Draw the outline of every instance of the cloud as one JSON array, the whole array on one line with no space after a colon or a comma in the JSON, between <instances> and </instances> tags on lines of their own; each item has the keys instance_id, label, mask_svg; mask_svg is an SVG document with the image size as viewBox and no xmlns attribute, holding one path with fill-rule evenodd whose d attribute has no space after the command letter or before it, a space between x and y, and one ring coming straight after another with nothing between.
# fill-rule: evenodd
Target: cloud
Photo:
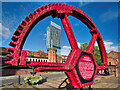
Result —
<instances>
[{"instance_id":1,"label":"cloud","mask_svg":"<svg viewBox=\"0 0 120 90\"><path fill-rule=\"evenodd\" d=\"M120 41L118 44L118 50L120 53Z\"/></svg>"},{"instance_id":2,"label":"cloud","mask_svg":"<svg viewBox=\"0 0 120 90\"><path fill-rule=\"evenodd\" d=\"M9 38L11 33L10 32L9 28L4 27L0 22L0 37L4 37L2 38L7 39Z\"/></svg>"},{"instance_id":3,"label":"cloud","mask_svg":"<svg viewBox=\"0 0 120 90\"><path fill-rule=\"evenodd\" d=\"M113 9L109 9L107 12L103 13L100 17L101 22L105 22L111 20L112 20L118 17L118 11Z\"/></svg>"},{"instance_id":4,"label":"cloud","mask_svg":"<svg viewBox=\"0 0 120 90\"><path fill-rule=\"evenodd\" d=\"M94 2L99 2L101 0L80 0L79 5L79 7L83 7L88 5Z\"/></svg>"},{"instance_id":5,"label":"cloud","mask_svg":"<svg viewBox=\"0 0 120 90\"><path fill-rule=\"evenodd\" d=\"M67 55L68 56L71 50L71 47L69 46L63 46L61 50L61 55ZM78 46L79 48L80 46L80 42L77 42Z\"/></svg>"},{"instance_id":6,"label":"cloud","mask_svg":"<svg viewBox=\"0 0 120 90\"><path fill-rule=\"evenodd\" d=\"M80 4L79 2L79 7L82 7L87 5L91 3L93 0L81 0Z\"/></svg>"},{"instance_id":7,"label":"cloud","mask_svg":"<svg viewBox=\"0 0 120 90\"><path fill-rule=\"evenodd\" d=\"M61 50L61 55L67 55L67 57L69 53L71 49L71 47L70 46L63 46Z\"/></svg>"},{"instance_id":8,"label":"cloud","mask_svg":"<svg viewBox=\"0 0 120 90\"><path fill-rule=\"evenodd\" d=\"M80 48L81 44L80 42L77 42L78 47Z\"/></svg>"},{"instance_id":9,"label":"cloud","mask_svg":"<svg viewBox=\"0 0 120 90\"><path fill-rule=\"evenodd\" d=\"M47 36L47 34L45 32L43 40L46 40Z\"/></svg>"},{"instance_id":10,"label":"cloud","mask_svg":"<svg viewBox=\"0 0 120 90\"><path fill-rule=\"evenodd\" d=\"M45 37L48 35L45 33L44 36Z\"/></svg>"},{"instance_id":11,"label":"cloud","mask_svg":"<svg viewBox=\"0 0 120 90\"><path fill-rule=\"evenodd\" d=\"M118 46L116 46L118 45L114 46L114 43L109 40L105 40L107 41L104 41L105 47L106 48L106 52L109 53L110 51L114 51L118 52ZM95 46L98 46L97 42L96 41Z\"/></svg>"},{"instance_id":12,"label":"cloud","mask_svg":"<svg viewBox=\"0 0 120 90\"><path fill-rule=\"evenodd\" d=\"M71 49L71 47L69 46L63 46L63 49Z\"/></svg>"},{"instance_id":13,"label":"cloud","mask_svg":"<svg viewBox=\"0 0 120 90\"><path fill-rule=\"evenodd\" d=\"M109 40L104 41L105 47L106 48L106 52L109 53L110 51L115 51L118 52L118 46L117 45L115 46L114 43ZM70 46L63 46L61 50L61 55L69 55L70 52L71 50L71 47ZM77 42L79 48L80 47L82 43L79 42ZM98 46L97 42L95 42L95 46ZM120 43L119 43L119 49L120 49ZM119 51L120 51L120 50Z\"/></svg>"},{"instance_id":14,"label":"cloud","mask_svg":"<svg viewBox=\"0 0 120 90\"><path fill-rule=\"evenodd\" d=\"M114 51L118 51L118 46L115 46L113 45L114 43L110 41L104 41L104 42L106 49L107 52Z\"/></svg>"}]
</instances>

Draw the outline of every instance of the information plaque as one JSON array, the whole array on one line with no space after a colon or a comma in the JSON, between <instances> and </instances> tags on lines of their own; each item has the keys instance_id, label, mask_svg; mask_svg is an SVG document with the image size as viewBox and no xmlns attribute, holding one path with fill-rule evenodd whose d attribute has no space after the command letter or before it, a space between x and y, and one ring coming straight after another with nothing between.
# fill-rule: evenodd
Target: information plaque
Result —
<instances>
[{"instance_id":1,"label":"information plaque","mask_svg":"<svg viewBox=\"0 0 120 90\"><path fill-rule=\"evenodd\" d=\"M81 84L88 84L93 83L93 79L96 77L94 77L96 72L96 63L93 58L92 55L92 54L84 52L82 52L81 55L80 55L76 65L75 68L77 72L79 79L81 82Z\"/></svg>"}]
</instances>

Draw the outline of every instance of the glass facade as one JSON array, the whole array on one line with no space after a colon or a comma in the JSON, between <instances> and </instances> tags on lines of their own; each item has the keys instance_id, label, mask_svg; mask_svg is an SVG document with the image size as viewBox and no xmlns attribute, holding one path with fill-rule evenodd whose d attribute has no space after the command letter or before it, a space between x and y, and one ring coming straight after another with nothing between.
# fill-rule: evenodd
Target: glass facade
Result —
<instances>
[{"instance_id":1,"label":"glass facade","mask_svg":"<svg viewBox=\"0 0 120 90\"><path fill-rule=\"evenodd\" d=\"M47 48L56 48L57 50L57 55L61 55L61 27L51 21L51 26L50 24L47 28Z\"/></svg>"}]
</instances>

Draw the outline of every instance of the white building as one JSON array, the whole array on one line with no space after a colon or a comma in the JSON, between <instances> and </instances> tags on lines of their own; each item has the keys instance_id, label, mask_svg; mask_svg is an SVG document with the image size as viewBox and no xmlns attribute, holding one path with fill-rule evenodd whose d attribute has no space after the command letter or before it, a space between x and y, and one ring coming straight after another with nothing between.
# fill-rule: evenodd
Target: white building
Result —
<instances>
[{"instance_id":1,"label":"white building","mask_svg":"<svg viewBox=\"0 0 120 90\"><path fill-rule=\"evenodd\" d=\"M38 62L51 62L47 59L49 58L41 57L36 57L32 56L34 57L28 56L27 55L27 60L25 61L29 62L33 61Z\"/></svg>"}]
</instances>

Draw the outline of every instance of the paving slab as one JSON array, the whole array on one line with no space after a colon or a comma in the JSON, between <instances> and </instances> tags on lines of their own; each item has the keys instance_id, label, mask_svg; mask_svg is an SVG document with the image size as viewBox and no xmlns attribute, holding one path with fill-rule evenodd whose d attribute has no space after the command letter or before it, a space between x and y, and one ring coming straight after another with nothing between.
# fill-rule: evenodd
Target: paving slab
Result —
<instances>
[{"instance_id":1,"label":"paving slab","mask_svg":"<svg viewBox=\"0 0 120 90\"><path fill-rule=\"evenodd\" d=\"M26 85L24 83L21 85L13 85L2 87L5 88L33 88L33 90L39 89L37 90L41 89L40 90L44 88L45 90L45 88L48 89L48 88L51 89L52 88L53 89L58 88L61 83L67 78L65 77L61 78L52 79L48 81L44 82L41 84L32 86ZM118 78L117 78L110 76L106 77L108 76L102 77L104 76L97 76L93 85L91 86L94 88L106 88L113 89L118 88ZM64 82L61 86L61 87L65 87L67 84ZM70 83L68 81L67 79L67 83Z\"/></svg>"}]
</instances>

